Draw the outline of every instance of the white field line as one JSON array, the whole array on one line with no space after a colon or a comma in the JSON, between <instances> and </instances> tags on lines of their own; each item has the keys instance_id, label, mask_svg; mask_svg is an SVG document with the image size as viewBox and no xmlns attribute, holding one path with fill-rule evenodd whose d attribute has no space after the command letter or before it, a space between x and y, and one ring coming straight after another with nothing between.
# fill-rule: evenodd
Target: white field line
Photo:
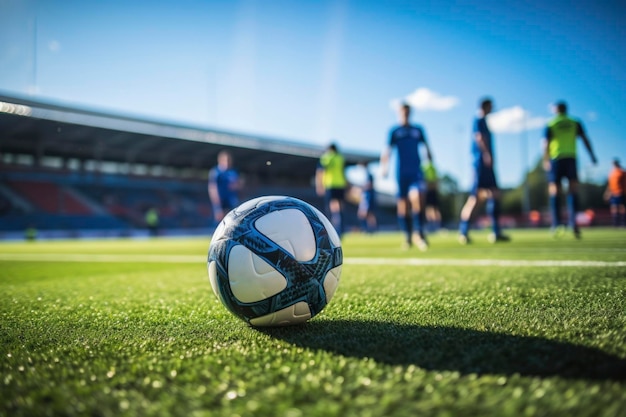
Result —
<instances>
[{"instance_id":1,"label":"white field line","mask_svg":"<svg viewBox=\"0 0 626 417\"><path fill-rule=\"evenodd\" d=\"M361 258L349 257L344 259L344 263L348 265L378 265L433 266L490 266L513 267L626 267L626 261L595 261L573 260L509 260L487 259L446 259L424 258ZM62 262L141 263L205 263L207 258L193 255L145 255L111 254L40 254L34 253L8 254L0 254L0 261Z\"/></svg>"},{"instance_id":2,"label":"white field line","mask_svg":"<svg viewBox=\"0 0 626 417\"><path fill-rule=\"evenodd\" d=\"M407 258L400 259L384 258L344 258L345 263L350 264L373 265L398 265L421 266L492 266L515 267L626 267L626 262L622 261L592 261L570 260L509 260L487 259L457 259Z\"/></svg>"}]
</instances>

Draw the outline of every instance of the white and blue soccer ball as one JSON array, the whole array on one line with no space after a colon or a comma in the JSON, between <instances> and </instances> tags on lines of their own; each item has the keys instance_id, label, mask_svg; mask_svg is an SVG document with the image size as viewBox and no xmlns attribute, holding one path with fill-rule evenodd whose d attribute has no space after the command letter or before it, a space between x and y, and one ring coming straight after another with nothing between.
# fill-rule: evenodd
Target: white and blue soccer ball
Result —
<instances>
[{"instance_id":1,"label":"white and blue soccer ball","mask_svg":"<svg viewBox=\"0 0 626 417\"><path fill-rule=\"evenodd\" d=\"M283 326L303 323L318 314L330 301L338 286L343 260L341 241L330 221L315 207L296 198L283 196L267 196L250 200L229 212L218 226L211 240L208 257L208 274L213 291L223 304L234 314L253 326Z\"/></svg>"}]
</instances>

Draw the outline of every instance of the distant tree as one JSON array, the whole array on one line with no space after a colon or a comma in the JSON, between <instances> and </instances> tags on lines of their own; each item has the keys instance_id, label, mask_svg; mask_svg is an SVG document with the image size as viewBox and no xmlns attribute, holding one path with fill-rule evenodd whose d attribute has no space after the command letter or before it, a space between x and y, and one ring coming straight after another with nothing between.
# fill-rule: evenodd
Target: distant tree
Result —
<instances>
[{"instance_id":1,"label":"distant tree","mask_svg":"<svg viewBox=\"0 0 626 417\"><path fill-rule=\"evenodd\" d=\"M459 186L457 180L446 172L439 180L439 195L440 209L442 220L442 224L446 224L455 223L458 219L462 203L464 200L459 190Z\"/></svg>"},{"instance_id":2,"label":"distant tree","mask_svg":"<svg viewBox=\"0 0 626 417\"><path fill-rule=\"evenodd\" d=\"M608 203L603 199L603 193L606 188L607 184L579 183L579 205L581 209L585 209L589 208L593 209L606 208Z\"/></svg>"},{"instance_id":3,"label":"distant tree","mask_svg":"<svg viewBox=\"0 0 626 417\"><path fill-rule=\"evenodd\" d=\"M525 180L528 186L529 210L541 210L546 207L548 203L547 188L547 179L546 174L543 168L541 160L539 160L531 171L526 174ZM520 185L512 189L505 190L502 201L502 209L505 214L518 215L522 214L524 204L525 186L523 181Z\"/></svg>"}]
</instances>

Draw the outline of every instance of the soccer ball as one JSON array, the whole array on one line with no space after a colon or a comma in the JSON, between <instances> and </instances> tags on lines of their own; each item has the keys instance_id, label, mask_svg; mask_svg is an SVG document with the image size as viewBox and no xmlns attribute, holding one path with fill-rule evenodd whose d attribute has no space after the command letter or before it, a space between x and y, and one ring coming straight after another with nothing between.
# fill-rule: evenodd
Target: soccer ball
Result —
<instances>
[{"instance_id":1,"label":"soccer ball","mask_svg":"<svg viewBox=\"0 0 626 417\"><path fill-rule=\"evenodd\" d=\"M207 264L210 283L215 294L231 312L253 326L282 326L303 323L318 314L332 298L337 288L341 272L343 259L341 241L336 231L327 218L313 206L296 198L284 196L267 196L250 200L229 212L217 227L210 244Z\"/></svg>"}]
</instances>

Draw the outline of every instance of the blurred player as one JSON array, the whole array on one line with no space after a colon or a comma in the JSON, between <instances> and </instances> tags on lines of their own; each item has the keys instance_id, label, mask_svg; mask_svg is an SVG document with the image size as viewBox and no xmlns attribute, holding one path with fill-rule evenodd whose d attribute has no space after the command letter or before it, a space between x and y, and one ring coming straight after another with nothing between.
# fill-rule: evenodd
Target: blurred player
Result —
<instances>
[{"instance_id":1,"label":"blurred player","mask_svg":"<svg viewBox=\"0 0 626 417\"><path fill-rule=\"evenodd\" d=\"M146 212L144 218L145 222L150 234L150 236L154 237L158 235L159 229L159 215L158 210L154 207L150 207Z\"/></svg>"},{"instance_id":2,"label":"blurred player","mask_svg":"<svg viewBox=\"0 0 626 417\"><path fill-rule=\"evenodd\" d=\"M423 165L424 176L426 183L425 206L425 216L429 226L429 230L433 231L438 230L441 226L441 216L439 208L438 183L438 175L435 165L430 161L426 161Z\"/></svg>"},{"instance_id":3,"label":"blurred player","mask_svg":"<svg viewBox=\"0 0 626 417\"><path fill-rule=\"evenodd\" d=\"M326 205L330 213L330 219L338 234L342 237L343 231L343 208L347 183L345 176L345 160L342 154L339 152L336 144L331 143L320 158L318 168L316 171L316 191L319 196L324 196Z\"/></svg>"},{"instance_id":4,"label":"blurred player","mask_svg":"<svg viewBox=\"0 0 626 417\"><path fill-rule=\"evenodd\" d=\"M494 169L494 158L493 139L487 123L487 116L493 110L493 101L489 98L483 98L480 103L478 114L474 121L472 134L471 153L473 158L474 180L470 195L462 209L460 218L459 243L464 244L470 243L469 232L471 217L478 202L486 199L487 205L487 212L491 219L492 225L492 232L489 236L489 241L493 243L510 241L510 238L502 233L499 222L500 212L500 191L498 187Z\"/></svg>"},{"instance_id":5,"label":"blurred player","mask_svg":"<svg viewBox=\"0 0 626 417\"><path fill-rule=\"evenodd\" d=\"M605 192L604 197L609 203L613 226L626 226L626 209L625 204L626 182L626 171L623 170L618 159L614 159L613 164L613 168L610 172L608 178L608 184Z\"/></svg>"},{"instance_id":6,"label":"blurred player","mask_svg":"<svg viewBox=\"0 0 626 417\"><path fill-rule=\"evenodd\" d=\"M581 137L594 165L597 161L589 140L580 121L567 116L567 106L565 102L557 102L553 109L556 115L548 124L545 130L544 147L544 167L548 173L548 181L549 199L552 221L552 233L557 234L561 226L561 210L560 203L561 183L564 178L568 180L567 208L568 212L568 223L576 238L580 239L580 231L576 223L578 182L577 169L577 137Z\"/></svg>"},{"instance_id":7,"label":"blurred player","mask_svg":"<svg viewBox=\"0 0 626 417\"><path fill-rule=\"evenodd\" d=\"M389 162L393 148L397 149L397 157L396 178L398 187L397 204L397 217L399 226L406 236L406 247L416 244L421 251L427 250L428 246L424 233L424 189L423 173L421 166L420 146L424 147L429 161L432 159L430 149L426 140L422 126L410 124L410 115L411 109L408 104L403 104L399 109L400 125L395 127L391 130L387 148L382 153L380 163L383 176L388 176Z\"/></svg>"},{"instance_id":8,"label":"blurred player","mask_svg":"<svg viewBox=\"0 0 626 417\"><path fill-rule=\"evenodd\" d=\"M375 199L374 180L373 176L365 162L358 163L359 165L364 171L366 175L364 184L361 188L361 194L357 212L361 227L361 229L367 233L373 233L377 227L377 221L375 213Z\"/></svg>"},{"instance_id":9,"label":"blurred player","mask_svg":"<svg viewBox=\"0 0 626 417\"><path fill-rule=\"evenodd\" d=\"M217 165L209 171L208 184L208 193L212 204L214 219L216 222L220 222L226 213L239 205L239 191L241 188L241 181L238 173L232 166L233 162L232 155L227 151L222 151L218 154L217 161Z\"/></svg>"}]
</instances>

